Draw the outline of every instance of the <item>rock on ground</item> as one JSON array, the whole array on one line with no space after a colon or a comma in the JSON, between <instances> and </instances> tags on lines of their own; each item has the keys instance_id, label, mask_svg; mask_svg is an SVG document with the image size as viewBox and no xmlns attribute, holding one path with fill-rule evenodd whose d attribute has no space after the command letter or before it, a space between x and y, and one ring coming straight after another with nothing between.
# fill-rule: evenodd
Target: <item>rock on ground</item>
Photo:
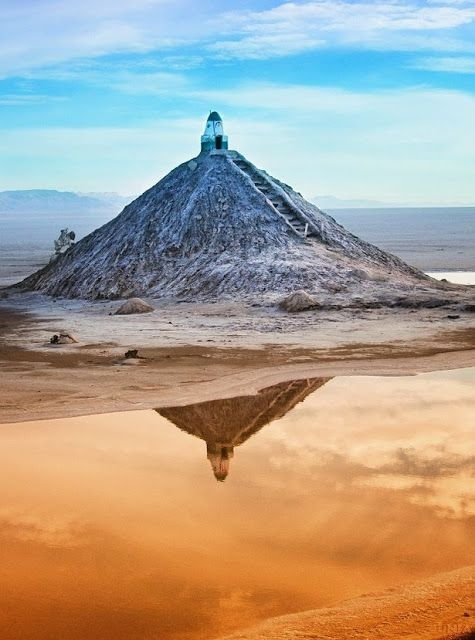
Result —
<instances>
[{"instance_id":1,"label":"rock on ground","mask_svg":"<svg viewBox=\"0 0 475 640\"><path fill-rule=\"evenodd\" d=\"M146 302L139 298L131 298L123 303L115 312L115 315L128 315L133 314L148 313L154 311L154 307Z\"/></svg>"},{"instance_id":2,"label":"rock on ground","mask_svg":"<svg viewBox=\"0 0 475 640\"><path fill-rule=\"evenodd\" d=\"M49 342L52 344L57 344L61 345L78 343L79 341L74 335L68 332L61 332L61 333L53 335Z\"/></svg>"},{"instance_id":3,"label":"rock on ground","mask_svg":"<svg viewBox=\"0 0 475 640\"><path fill-rule=\"evenodd\" d=\"M319 305L318 301L304 290L299 290L280 300L278 305L280 309L289 312L298 312L317 308Z\"/></svg>"}]
</instances>

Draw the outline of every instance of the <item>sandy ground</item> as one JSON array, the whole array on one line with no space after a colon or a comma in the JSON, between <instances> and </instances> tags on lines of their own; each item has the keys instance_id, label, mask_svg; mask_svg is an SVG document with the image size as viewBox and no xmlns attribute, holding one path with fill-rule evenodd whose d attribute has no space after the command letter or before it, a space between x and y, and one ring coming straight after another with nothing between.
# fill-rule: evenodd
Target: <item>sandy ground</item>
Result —
<instances>
[{"instance_id":1,"label":"sandy ground","mask_svg":"<svg viewBox=\"0 0 475 640\"><path fill-rule=\"evenodd\" d=\"M394 375L475 366L475 333L472 314L458 312L455 320L448 309L345 311L286 314L275 309L232 304L179 304L158 306L153 313L128 316L109 315L119 306L117 302L91 303L59 300L55 302L37 294L11 296L0 304L0 365L2 380L0 403L0 423L165 406L250 393L269 385L295 378L342 375ZM70 345L49 345L51 335L62 331L72 332L80 342ZM125 350L137 348L142 359L124 360Z\"/></svg>"},{"instance_id":2,"label":"sandy ground","mask_svg":"<svg viewBox=\"0 0 475 640\"><path fill-rule=\"evenodd\" d=\"M332 607L284 616L268 620L254 628L235 633L221 640L340 640L344 639L365 640L370 638L380 640L440 640L475 639L475 565L447 573L437 575L425 581L386 590L380 593L370 593Z\"/></svg>"},{"instance_id":3,"label":"sandy ground","mask_svg":"<svg viewBox=\"0 0 475 640\"><path fill-rule=\"evenodd\" d=\"M1 374L0 423L185 404L197 401L246 394L276 383L297 378L342 375L411 375L419 372L475 366L475 337L473 314L457 312L454 320L449 309L352 311L285 314L274 309L225 304L201 305L178 304L158 307L154 313L124 317L110 315L119 303L54 302L39 295L13 296L0 302L0 368ZM474 567L468 567L420 583L365 596L328 608L269 620L254 629L229 636L234 640L337 639L445 640L475 638ZM80 342L70 345L49 345L50 335L63 331L73 332ZM124 359L125 350L137 348L141 359Z\"/></svg>"}]
</instances>

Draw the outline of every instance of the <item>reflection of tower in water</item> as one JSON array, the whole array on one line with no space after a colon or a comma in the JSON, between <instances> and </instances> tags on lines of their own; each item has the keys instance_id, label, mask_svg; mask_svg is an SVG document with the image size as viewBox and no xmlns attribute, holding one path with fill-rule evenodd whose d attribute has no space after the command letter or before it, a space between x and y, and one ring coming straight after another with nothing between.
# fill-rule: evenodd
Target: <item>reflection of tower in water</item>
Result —
<instances>
[{"instance_id":1,"label":"reflection of tower in water","mask_svg":"<svg viewBox=\"0 0 475 640\"><path fill-rule=\"evenodd\" d=\"M220 443L214 443L210 441L207 441L207 457L211 464L215 478L219 481L224 481L229 473L230 460L234 455L234 446L224 445Z\"/></svg>"},{"instance_id":2,"label":"reflection of tower in water","mask_svg":"<svg viewBox=\"0 0 475 640\"><path fill-rule=\"evenodd\" d=\"M156 411L184 431L205 440L207 447L207 456L210 462L217 481L224 481L229 472L230 459L234 456L234 447L239 446L267 424L282 417L313 392L328 382L331 378L312 378L280 383L261 390L256 395L242 396L202 402L184 406L158 408Z\"/></svg>"}]
</instances>

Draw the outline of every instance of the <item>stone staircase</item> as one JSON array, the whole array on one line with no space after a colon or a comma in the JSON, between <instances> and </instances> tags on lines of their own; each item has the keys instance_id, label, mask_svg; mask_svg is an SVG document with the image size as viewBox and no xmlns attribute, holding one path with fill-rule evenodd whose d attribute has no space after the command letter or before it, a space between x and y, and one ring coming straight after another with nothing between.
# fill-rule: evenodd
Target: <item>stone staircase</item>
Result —
<instances>
[{"instance_id":1,"label":"stone staircase","mask_svg":"<svg viewBox=\"0 0 475 640\"><path fill-rule=\"evenodd\" d=\"M284 198L272 184L253 167L248 161L241 157L233 154L231 158L238 168L248 175L254 185L266 198L271 204L278 214L284 218L290 228L299 236L305 238L318 236L311 227L310 229L308 222L299 214L297 208L291 208Z\"/></svg>"}]
</instances>

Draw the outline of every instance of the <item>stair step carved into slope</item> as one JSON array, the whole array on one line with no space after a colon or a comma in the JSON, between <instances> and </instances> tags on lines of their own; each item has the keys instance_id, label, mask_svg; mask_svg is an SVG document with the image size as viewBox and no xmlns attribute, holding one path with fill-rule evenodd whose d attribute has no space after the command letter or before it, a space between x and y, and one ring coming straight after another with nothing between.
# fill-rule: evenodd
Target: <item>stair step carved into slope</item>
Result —
<instances>
[{"instance_id":1,"label":"stair step carved into slope","mask_svg":"<svg viewBox=\"0 0 475 640\"><path fill-rule=\"evenodd\" d=\"M274 209L278 215L284 219L289 227L299 236L305 238L317 235L313 229L309 229L309 225L307 221L303 216L299 215L298 209L291 208L281 195L277 191L270 181L268 181L249 163L245 160L229 154L235 165L249 177L258 191L262 193Z\"/></svg>"}]
</instances>

